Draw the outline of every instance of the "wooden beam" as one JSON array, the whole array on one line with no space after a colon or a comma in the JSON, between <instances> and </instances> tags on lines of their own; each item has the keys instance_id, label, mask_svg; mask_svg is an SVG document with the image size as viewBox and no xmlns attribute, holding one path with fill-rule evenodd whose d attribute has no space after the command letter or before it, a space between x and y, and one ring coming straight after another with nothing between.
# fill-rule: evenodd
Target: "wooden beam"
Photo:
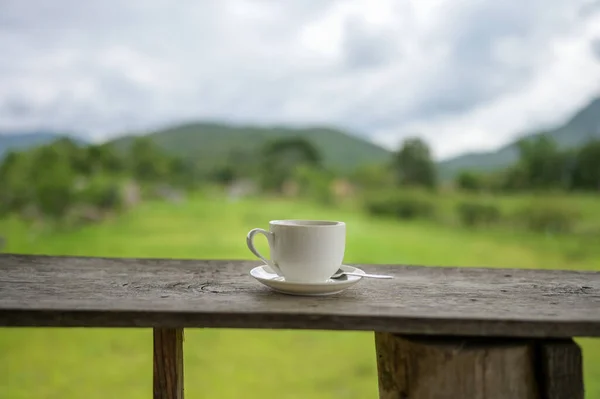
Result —
<instances>
[{"instance_id":1,"label":"wooden beam","mask_svg":"<svg viewBox=\"0 0 600 399\"><path fill-rule=\"evenodd\" d=\"M298 297L274 292L251 277L248 272L261 262L214 260L74 257L0 254L0 326L203 328L256 328L382 331L412 335L424 335L559 338L600 336L600 272L403 266L399 265L362 265L364 271L391 275L396 278L385 280L364 279L349 289L329 297Z\"/></svg>"},{"instance_id":2,"label":"wooden beam","mask_svg":"<svg viewBox=\"0 0 600 399\"><path fill-rule=\"evenodd\" d=\"M476 399L482 398L489 399L538 399L538 391L533 359L535 355L534 347L523 341L506 341L489 339L475 340L456 338L408 338L389 333L375 333L380 399L432 399L447 398Z\"/></svg>"},{"instance_id":3,"label":"wooden beam","mask_svg":"<svg viewBox=\"0 0 600 399\"><path fill-rule=\"evenodd\" d=\"M542 399L584 399L584 389L582 359L581 351L578 345L571 339L563 340L542 340L537 343L537 361L539 381Z\"/></svg>"},{"instance_id":4,"label":"wooden beam","mask_svg":"<svg viewBox=\"0 0 600 399\"><path fill-rule=\"evenodd\" d=\"M183 364L183 328L164 329L156 327L153 331L154 350L153 361L153 399L183 399L184 395Z\"/></svg>"}]
</instances>

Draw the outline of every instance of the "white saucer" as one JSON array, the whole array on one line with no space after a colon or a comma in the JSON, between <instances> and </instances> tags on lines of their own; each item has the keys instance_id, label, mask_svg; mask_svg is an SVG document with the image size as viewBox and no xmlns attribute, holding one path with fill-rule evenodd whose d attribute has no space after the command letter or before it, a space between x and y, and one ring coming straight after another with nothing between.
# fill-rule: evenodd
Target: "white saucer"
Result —
<instances>
[{"instance_id":1,"label":"white saucer","mask_svg":"<svg viewBox=\"0 0 600 399\"><path fill-rule=\"evenodd\" d=\"M251 269L250 275L263 284L276 291L284 294L310 296L322 296L336 294L354 285L363 278L359 276L344 276L338 279L330 279L326 281L318 283L302 283L288 282L282 277L278 275L267 265L262 265ZM342 265L341 269L346 272L365 273L361 269L346 265Z\"/></svg>"}]
</instances>

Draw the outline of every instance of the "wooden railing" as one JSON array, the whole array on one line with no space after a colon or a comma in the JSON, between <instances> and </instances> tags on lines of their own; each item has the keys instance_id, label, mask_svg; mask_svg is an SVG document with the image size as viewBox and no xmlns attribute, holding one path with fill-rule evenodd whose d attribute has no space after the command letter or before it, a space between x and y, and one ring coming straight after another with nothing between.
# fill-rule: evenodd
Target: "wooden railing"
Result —
<instances>
[{"instance_id":1,"label":"wooden railing","mask_svg":"<svg viewBox=\"0 0 600 399\"><path fill-rule=\"evenodd\" d=\"M297 297L274 293L251 278L247 273L257 262L159 259L125 259L36 256L4 254L0 256L0 326L137 327L154 328L154 398L183 398L183 329L192 327L353 330L374 331L380 398L449 398L574 399L583 398L582 362L580 349L570 337L600 335L600 272L368 265L360 266L367 272L391 274L395 279L375 281L366 279L346 291L331 297Z\"/></svg>"}]
</instances>

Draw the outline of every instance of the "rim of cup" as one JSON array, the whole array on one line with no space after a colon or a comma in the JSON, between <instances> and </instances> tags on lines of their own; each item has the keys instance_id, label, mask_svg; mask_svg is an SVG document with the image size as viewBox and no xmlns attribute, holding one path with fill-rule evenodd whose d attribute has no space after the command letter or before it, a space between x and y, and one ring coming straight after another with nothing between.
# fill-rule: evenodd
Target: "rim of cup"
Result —
<instances>
[{"instance_id":1,"label":"rim of cup","mask_svg":"<svg viewBox=\"0 0 600 399\"><path fill-rule=\"evenodd\" d=\"M321 220L299 219L287 219L283 220L273 220L269 222L272 225L286 226L295 227L320 228L329 228L336 227L345 226L345 222L329 220Z\"/></svg>"}]
</instances>

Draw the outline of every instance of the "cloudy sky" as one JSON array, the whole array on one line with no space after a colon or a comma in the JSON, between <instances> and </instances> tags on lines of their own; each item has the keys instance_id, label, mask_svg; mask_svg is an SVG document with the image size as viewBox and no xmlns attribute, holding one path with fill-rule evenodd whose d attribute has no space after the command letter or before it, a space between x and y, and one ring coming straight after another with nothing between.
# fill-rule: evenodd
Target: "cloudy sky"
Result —
<instances>
[{"instance_id":1,"label":"cloudy sky","mask_svg":"<svg viewBox=\"0 0 600 399\"><path fill-rule=\"evenodd\" d=\"M420 135L428 140L439 159L465 151L493 148L530 129L561 122L600 93L600 1L558 0L381 0L290 0L286 1L248 0L124 0L0 0L0 130L47 128L66 129L99 140L126 132L199 119L220 120L236 123L286 123L298 125L326 124L338 126L392 148L408 135Z\"/></svg>"}]
</instances>

